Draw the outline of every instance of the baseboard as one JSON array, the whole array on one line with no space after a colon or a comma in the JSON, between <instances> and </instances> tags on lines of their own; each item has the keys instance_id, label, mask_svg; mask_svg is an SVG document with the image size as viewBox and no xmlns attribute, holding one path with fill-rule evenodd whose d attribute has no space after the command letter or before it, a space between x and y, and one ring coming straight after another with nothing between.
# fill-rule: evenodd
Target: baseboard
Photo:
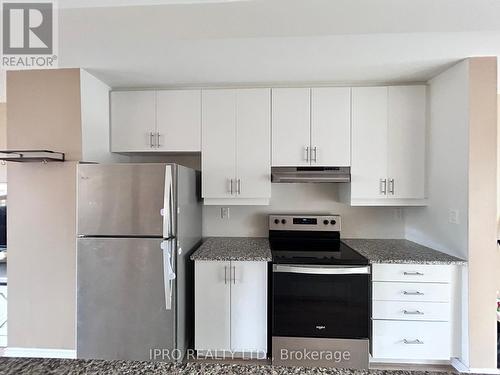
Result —
<instances>
[{"instance_id":1,"label":"baseboard","mask_svg":"<svg viewBox=\"0 0 500 375\"><path fill-rule=\"evenodd\" d=\"M404 359L386 359L374 358L370 356L369 362L375 364L396 364L419 365L449 365L452 363L448 360L426 360Z\"/></svg>"},{"instance_id":2,"label":"baseboard","mask_svg":"<svg viewBox=\"0 0 500 375\"><path fill-rule=\"evenodd\" d=\"M492 368L470 368L466 366L463 362L461 362L459 358L452 358L451 360L451 364L455 369L461 373L487 374L500 374L500 369Z\"/></svg>"},{"instance_id":3,"label":"baseboard","mask_svg":"<svg viewBox=\"0 0 500 375\"><path fill-rule=\"evenodd\" d=\"M3 356L8 357L20 357L43 358L55 358L72 359L76 358L76 350L60 349L52 349L32 348L8 347L6 347Z\"/></svg>"}]
</instances>

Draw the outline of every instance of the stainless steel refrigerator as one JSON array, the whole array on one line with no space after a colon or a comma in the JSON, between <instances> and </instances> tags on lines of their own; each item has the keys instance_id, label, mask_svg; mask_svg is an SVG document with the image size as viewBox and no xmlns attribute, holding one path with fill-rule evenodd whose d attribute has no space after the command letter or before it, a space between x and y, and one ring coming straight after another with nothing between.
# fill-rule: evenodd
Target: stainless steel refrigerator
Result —
<instances>
[{"instance_id":1,"label":"stainless steel refrigerator","mask_svg":"<svg viewBox=\"0 0 500 375\"><path fill-rule=\"evenodd\" d=\"M188 258L191 252L201 241L201 206L198 192L199 172L174 164L80 164L78 169L77 312L77 358L143 360L165 360L178 359L186 350L190 334L189 326L190 294L188 290L190 279ZM158 350L162 350L162 356L158 356Z\"/></svg>"}]
</instances>

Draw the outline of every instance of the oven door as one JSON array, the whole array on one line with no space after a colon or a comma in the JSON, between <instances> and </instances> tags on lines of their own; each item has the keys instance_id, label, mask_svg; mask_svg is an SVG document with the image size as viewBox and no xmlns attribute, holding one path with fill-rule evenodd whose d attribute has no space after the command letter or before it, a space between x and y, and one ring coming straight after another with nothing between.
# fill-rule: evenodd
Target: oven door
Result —
<instances>
[{"instance_id":1,"label":"oven door","mask_svg":"<svg viewBox=\"0 0 500 375\"><path fill-rule=\"evenodd\" d=\"M279 264L273 264L273 336L338 338L353 339L369 339L369 328L371 311L370 306L370 293L371 275L370 266L297 265Z\"/></svg>"}]
</instances>

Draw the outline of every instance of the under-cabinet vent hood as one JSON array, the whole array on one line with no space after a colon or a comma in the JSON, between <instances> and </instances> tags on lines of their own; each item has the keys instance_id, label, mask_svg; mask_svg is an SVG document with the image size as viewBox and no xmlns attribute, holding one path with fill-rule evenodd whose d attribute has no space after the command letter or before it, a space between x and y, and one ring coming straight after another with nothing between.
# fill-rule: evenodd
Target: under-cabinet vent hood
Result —
<instances>
[{"instance_id":1,"label":"under-cabinet vent hood","mask_svg":"<svg viewBox=\"0 0 500 375\"><path fill-rule=\"evenodd\" d=\"M350 182L350 167L273 167L271 173L273 183L319 183L343 183Z\"/></svg>"}]
</instances>

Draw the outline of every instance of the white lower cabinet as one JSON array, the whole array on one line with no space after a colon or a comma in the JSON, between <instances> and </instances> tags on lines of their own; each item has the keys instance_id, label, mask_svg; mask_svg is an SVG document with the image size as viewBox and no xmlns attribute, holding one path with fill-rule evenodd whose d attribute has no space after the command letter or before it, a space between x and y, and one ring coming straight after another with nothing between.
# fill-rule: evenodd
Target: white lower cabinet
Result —
<instances>
[{"instance_id":1,"label":"white lower cabinet","mask_svg":"<svg viewBox=\"0 0 500 375\"><path fill-rule=\"evenodd\" d=\"M451 328L453 320L452 313L453 300L452 295L452 266L445 265L395 264L375 264L372 268L373 290L372 297L373 301L372 308L372 357L376 360L397 360L406 362L432 360L450 360L452 352L452 339Z\"/></svg>"},{"instance_id":2,"label":"white lower cabinet","mask_svg":"<svg viewBox=\"0 0 500 375\"><path fill-rule=\"evenodd\" d=\"M267 353L267 262L261 261L195 261L195 350L200 351L231 351L243 355L253 353Z\"/></svg>"},{"instance_id":3,"label":"white lower cabinet","mask_svg":"<svg viewBox=\"0 0 500 375\"><path fill-rule=\"evenodd\" d=\"M451 339L449 322L421 322L407 321L373 320L373 357L379 359L427 360L450 360L450 345Z\"/></svg>"}]
</instances>

